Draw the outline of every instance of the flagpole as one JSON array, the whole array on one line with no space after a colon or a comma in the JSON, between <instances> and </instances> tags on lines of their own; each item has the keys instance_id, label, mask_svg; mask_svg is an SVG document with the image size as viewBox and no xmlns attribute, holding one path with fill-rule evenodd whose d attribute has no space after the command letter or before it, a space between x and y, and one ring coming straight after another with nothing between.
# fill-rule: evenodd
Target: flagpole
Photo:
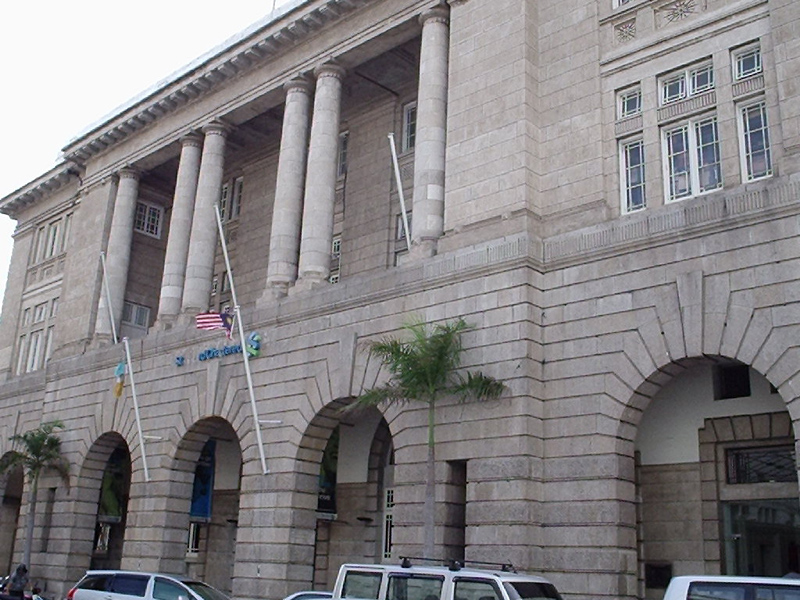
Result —
<instances>
[{"instance_id":1,"label":"flagpole","mask_svg":"<svg viewBox=\"0 0 800 600\"><path fill-rule=\"evenodd\" d=\"M129 346L127 337L123 338L126 360L126 362L130 376L132 396L133 400L136 424L141 450L145 480L146 482L150 481L145 449L145 441L142 430L134 379ZM103 285L106 295L114 344L119 342L117 336L110 291L106 268L105 253L101 251L101 261L103 273Z\"/></svg>"},{"instance_id":2,"label":"flagpole","mask_svg":"<svg viewBox=\"0 0 800 600\"><path fill-rule=\"evenodd\" d=\"M111 303L111 297L106 268L105 252L100 253L103 273L103 286L105 291L110 323L114 344L118 343L118 337L117 337L115 321L113 311L113 307Z\"/></svg>"},{"instance_id":3,"label":"flagpole","mask_svg":"<svg viewBox=\"0 0 800 600\"><path fill-rule=\"evenodd\" d=\"M251 372L249 364L249 356L245 346L243 324L242 325L241 313L236 294L230 262L219 208L219 204L215 203L214 207L219 234L230 287L239 336L239 340L242 350L241 354L243 358L247 384L260 458L263 474L268 473L263 445L261 426L254 394L254 390Z\"/></svg>"},{"instance_id":4,"label":"flagpole","mask_svg":"<svg viewBox=\"0 0 800 600\"><path fill-rule=\"evenodd\" d=\"M401 208L402 219L406 240L408 251L411 252L411 243L408 220L402 184L394 137L394 133L390 132L388 135L393 163L394 170Z\"/></svg>"},{"instance_id":5,"label":"flagpole","mask_svg":"<svg viewBox=\"0 0 800 600\"><path fill-rule=\"evenodd\" d=\"M123 337L123 341L126 355L126 361L128 368L128 372L130 376L131 390L135 414L135 417L140 444L143 463L145 481L149 483L150 479L145 450L145 442L142 430L134 377L128 339L127 337Z\"/></svg>"}]
</instances>

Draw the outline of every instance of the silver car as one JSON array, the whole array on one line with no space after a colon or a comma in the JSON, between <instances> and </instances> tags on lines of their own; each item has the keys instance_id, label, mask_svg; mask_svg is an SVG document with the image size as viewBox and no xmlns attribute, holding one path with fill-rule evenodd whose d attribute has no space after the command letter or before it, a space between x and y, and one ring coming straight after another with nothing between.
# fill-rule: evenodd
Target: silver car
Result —
<instances>
[{"instance_id":1,"label":"silver car","mask_svg":"<svg viewBox=\"0 0 800 600\"><path fill-rule=\"evenodd\" d=\"M231 600L224 593L204 583L187 577L155 573L113 570L91 570L67 593L66 600Z\"/></svg>"}]
</instances>

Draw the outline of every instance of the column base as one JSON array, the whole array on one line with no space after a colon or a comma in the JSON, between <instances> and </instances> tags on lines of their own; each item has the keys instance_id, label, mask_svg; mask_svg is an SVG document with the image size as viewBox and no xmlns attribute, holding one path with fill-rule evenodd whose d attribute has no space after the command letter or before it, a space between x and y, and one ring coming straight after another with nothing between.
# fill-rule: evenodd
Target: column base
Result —
<instances>
[{"instance_id":1,"label":"column base","mask_svg":"<svg viewBox=\"0 0 800 600\"><path fill-rule=\"evenodd\" d=\"M418 260L424 258L429 258L437 255L438 239L424 239L413 241L411 250L409 254L412 260Z\"/></svg>"},{"instance_id":2,"label":"column base","mask_svg":"<svg viewBox=\"0 0 800 600\"><path fill-rule=\"evenodd\" d=\"M299 278L291 289L290 293L306 291L328 285L328 280L317 274L308 274Z\"/></svg>"},{"instance_id":3,"label":"column base","mask_svg":"<svg viewBox=\"0 0 800 600\"><path fill-rule=\"evenodd\" d=\"M155 323L151 328L151 330L157 332L161 332L169 330L173 328L176 324L178 319L178 315L159 315Z\"/></svg>"}]
</instances>

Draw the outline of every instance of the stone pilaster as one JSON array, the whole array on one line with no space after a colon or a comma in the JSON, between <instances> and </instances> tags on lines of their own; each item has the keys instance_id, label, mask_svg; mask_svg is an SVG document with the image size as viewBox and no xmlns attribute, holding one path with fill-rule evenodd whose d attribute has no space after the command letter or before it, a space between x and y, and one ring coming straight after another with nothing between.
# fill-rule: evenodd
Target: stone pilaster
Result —
<instances>
[{"instance_id":1,"label":"stone pilaster","mask_svg":"<svg viewBox=\"0 0 800 600\"><path fill-rule=\"evenodd\" d=\"M412 229L412 256L418 257L434 255L444 227L444 196L447 98L448 88L449 35L448 12L447 7L437 7L426 12L421 16L422 26L422 35L417 106L417 118L414 165L414 179Z\"/></svg>"},{"instance_id":2,"label":"stone pilaster","mask_svg":"<svg viewBox=\"0 0 800 600\"><path fill-rule=\"evenodd\" d=\"M180 312L186 271L195 198L197 190L201 156L202 137L196 134L190 134L182 139L182 147L171 214L158 312L158 323L161 327L170 325Z\"/></svg>"},{"instance_id":3,"label":"stone pilaster","mask_svg":"<svg viewBox=\"0 0 800 600\"><path fill-rule=\"evenodd\" d=\"M113 315L117 336L119 333L129 266L140 175L136 169L124 168L118 174L119 180L106 253L106 272L108 295L103 288L100 298L94 336L110 337L112 333L109 306Z\"/></svg>"},{"instance_id":4,"label":"stone pilaster","mask_svg":"<svg viewBox=\"0 0 800 600\"><path fill-rule=\"evenodd\" d=\"M278 297L286 295L289 286L295 282L297 276L304 183L306 171L307 145L309 123L311 82L304 77L293 80L286 85L286 97L272 221L267 282L270 290Z\"/></svg>"},{"instance_id":5,"label":"stone pilaster","mask_svg":"<svg viewBox=\"0 0 800 600\"><path fill-rule=\"evenodd\" d=\"M331 248L339 135L341 99L341 83L344 73L343 69L334 63L328 63L315 70L317 81L309 145L309 152L306 177L299 264L299 282L307 286L323 282L328 278L330 270Z\"/></svg>"},{"instance_id":6,"label":"stone pilaster","mask_svg":"<svg viewBox=\"0 0 800 600\"><path fill-rule=\"evenodd\" d=\"M193 218L192 222L182 301L182 312L192 315L207 309L209 303L218 233L214 205L219 202L224 172L224 158L228 126L216 121L202 128L205 136L201 160Z\"/></svg>"}]
</instances>

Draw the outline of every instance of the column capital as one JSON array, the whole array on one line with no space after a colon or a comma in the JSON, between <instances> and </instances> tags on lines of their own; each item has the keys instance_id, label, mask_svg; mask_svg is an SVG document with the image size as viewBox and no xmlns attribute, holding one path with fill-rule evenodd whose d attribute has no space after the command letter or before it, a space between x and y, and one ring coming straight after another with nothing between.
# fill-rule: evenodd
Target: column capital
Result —
<instances>
[{"instance_id":1,"label":"column capital","mask_svg":"<svg viewBox=\"0 0 800 600\"><path fill-rule=\"evenodd\" d=\"M324 77L334 77L341 80L345 74L345 69L334 61L329 61L315 68L314 74L318 80Z\"/></svg>"},{"instance_id":2,"label":"column capital","mask_svg":"<svg viewBox=\"0 0 800 600\"><path fill-rule=\"evenodd\" d=\"M190 146L199 147L202 145L203 137L198 132L192 131L180 138L181 145L185 147L186 146Z\"/></svg>"},{"instance_id":3,"label":"column capital","mask_svg":"<svg viewBox=\"0 0 800 600\"><path fill-rule=\"evenodd\" d=\"M230 125L219 119L215 119L202 127L202 132L206 135L218 135L225 138L232 129Z\"/></svg>"},{"instance_id":4,"label":"column capital","mask_svg":"<svg viewBox=\"0 0 800 600\"><path fill-rule=\"evenodd\" d=\"M287 94L287 95L293 92L299 92L307 94L310 94L313 84L313 83L306 75L301 75L294 78L285 83L283 87Z\"/></svg>"},{"instance_id":5,"label":"column capital","mask_svg":"<svg viewBox=\"0 0 800 600\"><path fill-rule=\"evenodd\" d=\"M120 179L134 179L138 181L141 176L141 171L135 167L127 166L120 169L117 174Z\"/></svg>"},{"instance_id":6,"label":"column capital","mask_svg":"<svg viewBox=\"0 0 800 600\"><path fill-rule=\"evenodd\" d=\"M424 26L428 22L449 24L449 9L447 5L441 6L436 6L422 13L419 18L420 23Z\"/></svg>"}]
</instances>

